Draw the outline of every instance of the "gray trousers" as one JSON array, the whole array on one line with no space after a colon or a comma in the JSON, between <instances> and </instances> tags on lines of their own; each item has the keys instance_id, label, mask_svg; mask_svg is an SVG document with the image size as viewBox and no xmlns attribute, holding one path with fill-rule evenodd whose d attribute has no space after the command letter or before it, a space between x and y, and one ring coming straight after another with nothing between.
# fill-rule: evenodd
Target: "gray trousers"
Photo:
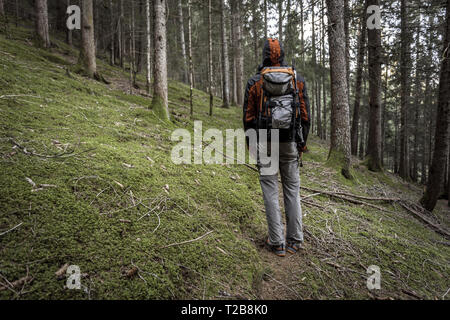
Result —
<instances>
[{"instance_id":1,"label":"gray trousers","mask_svg":"<svg viewBox=\"0 0 450 320\"><path fill-rule=\"evenodd\" d=\"M269 175L261 174L261 167L264 165L259 164L260 172L260 182L264 200L266 215L268 226L269 240L270 244L275 245L285 244L285 240L296 242L303 242L302 217L302 212L300 202L300 192L299 161L297 148L295 143L279 143L279 163L278 167L282 182L284 203L286 218L286 239L284 236L284 228L280 211L279 200L278 173ZM259 145L258 150L265 149L264 146Z\"/></svg>"}]
</instances>

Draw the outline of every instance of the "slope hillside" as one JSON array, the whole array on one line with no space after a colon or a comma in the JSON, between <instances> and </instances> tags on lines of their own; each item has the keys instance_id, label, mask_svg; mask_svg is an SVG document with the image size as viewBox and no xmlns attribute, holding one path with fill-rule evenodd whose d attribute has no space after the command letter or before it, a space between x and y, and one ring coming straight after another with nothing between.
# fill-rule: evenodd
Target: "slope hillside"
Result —
<instances>
[{"instance_id":1,"label":"slope hillside","mask_svg":"<svg viewBox=\"0 0 450 320\"><path fill-rule=\"evenodd\" d=\"M419 187L405 183L388 174L375 174L367 171L363 163L353 162L354 180L346 181L333 167L325 166L328 146L312 136L301 173L306 242L304 248L296 255L280 259L265 251L262 245L266 232L262 197L256 172L245 165L175 165L171 160L171 134L177 127L193 131L194 124L189 115L189 87L172 81L168 84L172 123L161 122L150 109L151 98L140 89L129 95L128 72L98 61L100 71L112 84L102 84L68 71L78 52L57 39L51 39L56 46L47 52L33 47L29 28L12 29L12 39L0 38L0 299L391 299L448 299L450 250L447 228L448 207L440 206L434 215L422 212L413 204L422 191ZM209 118L209 96L197 89L194 93L195 119L203 121L203 128L232 129L241 127L241 108L222 109L220 99L215 100L215 116ZM69 264L80 267L82 291L66 289L66 269ZM366 288L367 268L372 265L380 266L382 289L370 291Z\"/></svg>"}]
</instances>

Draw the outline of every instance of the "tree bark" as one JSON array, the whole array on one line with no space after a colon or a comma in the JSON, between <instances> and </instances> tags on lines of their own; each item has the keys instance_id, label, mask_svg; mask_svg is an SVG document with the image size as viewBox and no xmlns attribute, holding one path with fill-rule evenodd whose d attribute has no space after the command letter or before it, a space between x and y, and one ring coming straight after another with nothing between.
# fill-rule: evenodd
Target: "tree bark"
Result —
<instances>
[{"instance_id":1,"label":"tree bark","mask_svg":"<svg viewBox=\"0 0 450 320\"><path fill-rule=\"evenodd\" d=\"M82 67L84 71L91 78L95 78L97 70L96 61L95 34L94 36L93 6L93 0L81 0L82 5L81 12L82 10L81 39L81 48L80 52L79 63Z\"/></svg>"},{"instance_id":2,"label":"tree bark","mask_svg":"<svg viewBox=\"0 0 450 320\"><path fill-rule=\"evenodd\" d=\"M362 86L362 76L365 58L366 52L366 12L363 7L363 12L361 16L361 22L359 39L358 44L358 53L356 74L355 89L354 95L355 93L351 134L351 149L352 155L356 156L357 154L359 133L360 111L361 94Z\"/></svg>"},{"instance_id":3,"label":"tree bark","mask_svg":"<svg viewBox=\"0 0 450 320\"><path fill-rule=\"evenodd\" d=\"M257 17L258 15L256 10L258 5L259 5L259 0L254 0L251 2L252 18L252 23L253 41L254 61L254 65L258 65L258 55L259 57L258 48L258 39L259 41L258 32Z\"/></svg>"},{"instance_id":4,"label":"tree bark","mask_svg":"<svg viewBox=\"0 0 450 320\"><path fill-rule=\"evenodd\" d=\"M283 7L282 9L283 0L278 0L278 16L279 14L278 23L278 38L281 43L283 40Z\"/></svg>"},{"instance_id":5,"label":"tree bark","mask_svg":"<svg viewBox=\"0 0 450 320\"><path fill-rule=\"evenodd\" d=\"M349 31L350 15L349 0L344 0L344 26L345 38L346 70L346 77L348 92L348 103L350 106L350 33Z\"/></svg>"},{"instance_id":6,"label":"tree bark","mask_svg":"<svg viewBox=\"0 0 450 320\"><path fill-rule=\"evenodd\" d=\"M48 15L47 0L35 0L35 10L36 18L35 25L37 38L38 42L38 46L45 48L49 48L50 46L49 28L48 23Z\"/></svg>"},{"instance_id":7,"label":"tree bark","mask_svg":"<svg viewBox=\"0 0 450 320\"><path fill-rule=\"evenodd\" d=\"M420 31L420 27L418 24L417 28L416 41L416 53L415 72L414 97L415 95L414 104L414 141L412 153L412 168L411 176L414 182L417 182L418 178L418 167L419 145L419 109L422 109L421 103L422 91L421 82L422 80L420 75L421 71L419 71L420 67L419 65L421 57Z\"/></svg>"},{"instance_id":8,"label":"tree bark","mask_svg":"<svg viewBox=\"0 0 450 320\"><path fill-rule=\"evenodd\" d=\"M316 122L315 123L316 118L317 101L316 94L316 73L317 67L316 46L315 23L315 3L313 2L311 3L312 17L311 25L312 33L312 53L313 75L312 83L311 116L311 132L315 132Z\"/></svg>"},{"instance_id":9,"label":"tree bark","mask_svg":"<svg viewBox=\"0 0 450 320\"><path fill-rule=\"evenodd\" d=\"M208 58L209 80L209 86L210 106L209 115L212 116L213 114L213 97L214 99L213 92L213 65L212 52L213 54L212 47L212 7L211 0L209 0L208 3Z\"/></svg>"},{"instance_id":10,"label":"tree bark","mask_svg":"<svg viewBox=\"0 0 450 320\"><path fill-rule=\"evenodd\" d=\"M164 120L170 120L168 105L168 90L167 67L167 55L166 50L167 46L166 39L166 12L167 0L153 0L154 16L154 69L153 67L154 73L153 95L152 108L157 116Z\"/></svg>"},{"instance_id":11,"label":"tree bark","mask_svg":"<svg viewBox=\"0 0 450 320\"><path fill-rule=\"evenodd\" d=\"M268 26L267 9L267 0L264 0L264 25L265 39L268 39Z\"/></svg>"},{"instance_id":12,"label":"tree bark","mask_svg":"<svg viewBox=\"0 0 450 320\"><path fill-rule=\"evenodd\" d=\"M321 60L322 54L320 50L319 52L319 58L321 67L319 73L318 71L318 76L316 79L316 85L317 91L316 89L317 99L316 97L317 105L317 118L316 116L317 122L317 134L321 139L322 137L322 123L321 118L322 114L321 107L321 89L322 81L321 83L323 61ZM319 34L319 39L321 39L321 33L323 33L323 30L321 29L321 25L320 23ZM320 43L319 41L319 47L321 51L323 47L320 47Z\"/></svg>"},{"instance_id":13,"label":"tree bark","mask_svg":"<svg viewBox=\"0 0 450 320\"><path fill-rule=\"evenodd\" d=\"M236 93L237 103L240 107L243 103L243 61L242 42L242 38L240 8L240 1L236 0L231 1L232 6L232 10L234 37L234 57L236 72L235 71L236 81Z\"/></svg>"},{"instance_id":14,"label":"tree bark","mask_svg":"<svg viewBox=\"0 0 450 320\"><path fill-rule=\"evenodd\" d=\"M184 26L183 11L182 0L178 0L178 14L179 34L180 44L182 60L183 74L183 82L187 82L188 80L188 72L187 65L186 48L184 32Z\"/></svg>"},{"instance_id":15,"label":"tree bark","mask_svg":"<svg viewBox=\"0 0 450 320\"><path fill-rule=\"evenodd\" d=\"M110 32L111 36L110 45L110 65L113 66L115 65L115 30L114 11L113 2L114 1L110 0L109 4L110 8Z\"/></svg>"},{"instance_id":16,"label":"tree bark","mask_svg":"<svg viewBox=\"0 0 450 320\"><path fill-rule=\"evenodd\" d=\"M305 52L304 33L304 8L303 1L300 1L300 24L301 42L301 51L302 63L303 69L305 66L305 62L306 64L305 57ZM266 37L267 39L267 34Z\"/></svg>"},{"instance_id":17,"label":"tree bark","mask_svg":"<svg viewBox=\"0 0 450 320\"><path fill-rule=\"evenodd\" d=\"M150 1L152 0L146 0L146 85L147 93L150 94L151 82L151 20L150 5Z\"/></svg>"},{"instance_id":18,"label":"tree bark","mask_svg":"<svg viewBox=\"0 0 450 320\"><path fill-rule=\"evenodd\" d=\"M193 80L194 82L193 73L193 67L192 46L192 26L191 5L191 0L188 0L188 34L189 56L189 73L190 95L190 115L192 119L193 117L194 112L193 107Z\"/></svg>"},{"instance_id":19,"label":"tree bark","mask_svg":"<svg viewBox=\"0 0 450 320\"><path fill-rule=\"evenodd\" d=\"M119 59L120 67L123 68L124 66L124 42L123 27L124 17L123 0L120 0L119 5L119 9L118 30L118 37L119 55Z\"/></svg>"},{"instance_id":20,"label":"tree bark","mask_svg":"<svg viewBox=\"0 0 450 320\"><path fill-rule=\"evenodd\" d=\"M410 85L409 81L410 75L410 55L409 50L410 50L408 14L408 0L401 0L401 67L400 65L401 73L401 119L400 142L400 152L399 175L403 178L408 180L410 179L409 160L409 146L408 139L409 139L407 115L409 105Z\"/></svg>"},{"instance_id":21,"label":"tree bark","mask_svg":"<svg viewBox=\"0 0 450 320\"><path fill-rule=\"evenodd\" d=\"M447 187L448 204L449 208L450 206L450 148L449 146L448 165L448 170Z\"/></svg>"},{"instance_id":22,"label":"tree bark","mask_svg":"<svg viewBox=\"0 0 450 320\"><path fill-rule=\"evenodd\" d=\"M329 27L328 31L329 38L331 88L331 138L330 151L328 161L332 163L336 163L340 166L342 174L349 179L351 178L350 169L350 131L349 116L348 91L346 77L344 16L344 5L343 0L327 0Z\"/></svg>"},{"instance_id":23,"label":"tree bark","mask_svg":"<svg viewBox=\"0 0 450 320\"><path fill-rule=\"evenodd\" d=\"M430 171L430 175L426 190L424 195L420 202L428 211L433 211L441 191L441 186L444 179L444 175L445 165L448 153L450 134L450 47L450 0L447 0L446 7L446 26L445 37L443 42L444 46L442 57L440 76L439 87L438 105L436 121L435 143L432 163Z\"/></svg>"},{"instance_id":24,"label":"tree bark","mask_svg":"<svg viewBox=\"0 0 450 320\"><path fill-rule=\"evenodd\" d=\"M221 2L221 20L222 54L222 77L223 87L222 85L223 91L223 107L228 108L230 104L230 85L229 62L228 47L226 15L225 14L226 10L224 0L220 0Z\"/></svg>"},{"instance_id":25,"label":"tree bark","mask_svg":"<svg viewBox=\"0 0 450 320\"><path fill-rule=\"evenodd\" d=\"M369 129L368 152L368 166L369 170L377 172L382 170L381 151L381 30L377 29L368 29L368 46L369 78ZM380 6L380 0L367 0L367 6L375 5Z\"/></svg>"},{"instance_id":26,"label":"tree bark","mask_svg":"<svg viewBox=\"0 0 450 320\"><path fill-rule=\"evenodd\" d=\"M323 102L323 107L322 128L321 138L324 140L328 139L327 138L327 97L326 82L326 78L324 73L322 73L322 86L323 94L322 92ZM323 70L326 70L325 59L325 25L324 21L325 11L325 7L324 0L322 0L321 3L323 11L321 22L322 33L321 46L322 56Z\"/></svg>"}]
</instances>

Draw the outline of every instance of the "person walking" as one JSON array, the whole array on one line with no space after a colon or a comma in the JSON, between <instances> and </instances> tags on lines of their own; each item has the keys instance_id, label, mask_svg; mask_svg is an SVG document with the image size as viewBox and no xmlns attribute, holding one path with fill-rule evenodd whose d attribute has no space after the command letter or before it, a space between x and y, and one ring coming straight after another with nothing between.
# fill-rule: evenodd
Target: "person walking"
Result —
<instances>
[{"instance_id":1,"label":"person walking","mask_svg":"<svg viewBox=\"0 0 450 320\"><path fill-rule=\"evenodd\" d=\"M299 171L302 155L307 149L306 144L310 126L310 107L305 80L296 72L294 67L285 64L283 45L278 39L266 39L263 49L263 60L256 74L248 80L245 93L243 109L243 122L245 131L254 130L257 138L255 146L260 184L262 190L268 227L268 236L264 246L281 258L285 256L287 252L294 254L299 250L303 241L302 213L300 201L300 182ZM286 234L285 236L279 203L278 173L281 177L286 219ZM263 161L265 155L270 155L270 163ZM275 166L276 170L266 170Z\"/></svg>"}]
</instances>

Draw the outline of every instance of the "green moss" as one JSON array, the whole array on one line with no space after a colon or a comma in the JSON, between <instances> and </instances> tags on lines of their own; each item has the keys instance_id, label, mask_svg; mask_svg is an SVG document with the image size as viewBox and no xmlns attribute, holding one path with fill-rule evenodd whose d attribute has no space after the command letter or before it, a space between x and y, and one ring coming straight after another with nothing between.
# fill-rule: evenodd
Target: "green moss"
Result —
<instances>
[{"instance_id":1,"label":"green moss","mask_svg":"<svg viewBox=\"0 0 450 320\"><path fill-rule=\"evenodd\" d=\"M0 246L2 275L12 282L29 273L35 279L25 289L21 299L88 299L87 292L64 289L64 282L56 279L55 272L66 263L79 265L86 277L81 280L94 299L190 299L215 298L220 290L247 298L257 298L263 288L264 274L279 270L296 276L289 284L304 298L369 298L364 277L366 271L361 265L379 264L382 271L384 293L401 294L401 288L408 288L427 298L441 297L448 288L448 247L438 243L441 238L395 206L379 203L395 215L318 196L312 198L326 209L304 206L304 220L308 233L305 253L285 261L295 261L290 265L276 264L272 258L267 262L253 239L263 239L267 232L261 191L256 173L241 165L174 165L170 158L172 132L176 127L193 131L193 121L189 116L189 86L169 81L169 100L172 122L163 121L150 109L152 98L127 93L74 73L68 78L62 61L52 56L72 58L76 62L77 52L57 39L51 40L59 45L51 54L30 46L26 40L32 32L25 28L12 28L12 41L0 35L0 95L16 95L0 100L0 133L2 137L11 137L28 149L43 154L60 154L64 149L75 152L74 157L47 159L23 154L8 140L0 138L1 232L21 223L19 228L2 236ZM310 187L330 189L341 188L365 196L372 187L398 189L415 197L410 185L397 181L387 173L370 173L360 164L352 168L353 181L345 179L333 161L327 163L328 147L312 136L309 142L310 152L304 155L305 166L301 172L303 184ZM220 99L214 99L216 117L209 117L209 96L194 89L194 118L203 121L203 128L233 129L241 127L241 108L222 109ZM127 72L98 59L99 71L111 78L127 80ZM34 192L26 177L38 184L52 184L58 186ZM214 232L201 240L184 245L164 246L197 238L210 230ZM330 256L339 264L360 273L339 270L328 264ZM156 197L168 197L158 210L149 212ZM140 277L127 278L124 273L138 265ZM0 291L0 299L17 298L10 290ZM146 79L139 74L138 83L143 87ZM315 243L309 234L326 242ZM133 206L140 199L146 206Z\"/></svg>"}]
</instances>

